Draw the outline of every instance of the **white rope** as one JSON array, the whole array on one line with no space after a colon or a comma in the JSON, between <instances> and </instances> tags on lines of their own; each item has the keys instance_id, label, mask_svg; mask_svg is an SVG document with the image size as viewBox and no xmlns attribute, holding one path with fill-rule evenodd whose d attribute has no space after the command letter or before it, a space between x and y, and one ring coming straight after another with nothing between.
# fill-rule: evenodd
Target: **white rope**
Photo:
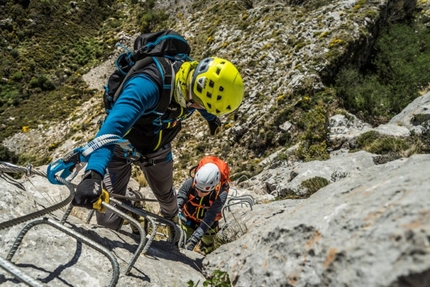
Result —
<instances>
[{"instance_id":1,"label":"white rope","mask_svg":"<svg viewBox=\"0 0 430 287\"><path fill-rule=\"evenodd\" d=\"M120 136L112 134L107 134L98 137L89 142L81 148L81 152L84 157L86 157L96 150L103 146L113 144L120 144L128 141L121 138Z\"/></svg>"}]
</instances>

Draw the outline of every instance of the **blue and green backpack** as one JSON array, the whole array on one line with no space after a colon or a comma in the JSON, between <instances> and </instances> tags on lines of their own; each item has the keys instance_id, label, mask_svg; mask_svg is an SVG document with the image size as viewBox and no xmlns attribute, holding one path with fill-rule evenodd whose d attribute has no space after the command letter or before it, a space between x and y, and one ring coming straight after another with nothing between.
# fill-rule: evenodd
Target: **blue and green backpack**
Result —
<instances>
[{"instance_id":1,"label":"blue and green backpack","mask_svg":"<svg viewBox=\"0 0 430 287\"><path fill-rule=\"evenodd\" d=\"M123 85L126 79L144 67L152 63L155 63L163 80L163 90L160 103L156 108L155 113L164 113L168 106L171 100L171 90L173 86L174 76L174 72L172 68L172 61L183 60L191 60L190 56L191 48L187 41L181 35L174 31L170 30L164 30L162 31L142 34L137 37L134 43L134 50L132 51L125 47L126 52L119 55L116 61L116 69L109 78L105 88L104 97L104 106L108 114L111 109L113 104L119 96L122 90Z\"/></svg>"}]
</instances>

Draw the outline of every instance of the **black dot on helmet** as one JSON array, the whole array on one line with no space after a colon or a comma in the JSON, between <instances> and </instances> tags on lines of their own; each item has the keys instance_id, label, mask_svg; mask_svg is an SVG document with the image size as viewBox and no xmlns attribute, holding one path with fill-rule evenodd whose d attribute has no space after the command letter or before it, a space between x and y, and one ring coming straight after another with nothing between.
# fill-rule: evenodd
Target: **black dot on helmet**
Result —
<instances>
[{"instance_id":1,"label":"black dot on helmet","mask_svg":"<svg viewBox=\"0 0 430 287\"><path fill-rule=\"evenodd\" d=\"M208 108L211 109L211 104L209 103L207 103Z\"/></svg>"},{"instance_id":2,"label":"black dot on helmet","mask_svg":"<svg viewBox=\"0 0 430 287\"><path fill-rule=\"evenodd\" d=\"M202 93L202 87L199 85L197 85L197 91L200 93Z\"/></svg>"},{"instance_id":3,"label":"black dot on helmet","mask_svg":"<svg viewBox=\"0 0 430 287\"><path fill-rule=\"evenodd\" d=\"M216 108L216 113L219 114L221 113L221 111L217 109Z\"/></svg>"},{"instance_id":4,"label":"black dot on helmet","mask_svg":"<svg viewBox=\"0 0 430 287\"><path fill-rule=\"evenodd\" d=\"M225 64L226 62L225 61L221 61L220 64Z\"/></svg>"},{"instance_id":5,"label":"black dot on helmet","mask_svg":"<svg viewBox=\"0 0 430 287\"><path fill-rule=\"evenodd\" d=\"M207 98L212 98L212 94L209 92L206 93Z\"/></svg>"},{"instance_id":6,"label":"black dot on helmet","mask_svg":"<svg viewBox=\"0 0 430 287\"><path fill-rule=\"evenodd\" d=\"M209 87L213 88L215 83L211 80L209 82Z\"/></svg>"},{"instance_id":7,"label":"black dot on helmet","mask_svg":"<svg viewBox=\"0 0 430 287\"><path fill-rule=\"evenodd\" d=\"M219 68L216 69L216 74L219 75L221 71L221 69Z\"/></svg>"},{"instance_id":8,"label":"black dot on helmet","mask_svg":"<svg viewBox=\"0 0 430 287\"><path fill-rule=\"evenodd\" d=\"M225 90L224 89L223 86L220 86L219 88L219 92L220 90L221 92Z\"/></svg>"},{"instance_id":9,"label":"black dot on helmet","mask_svg":"<svg viewBox=\"0 0 430 287\"><path fill-rule=\"evenodd\" d=\"M226 107L226 109L231 110L231 106L230 105Z\"/></svg>"},{"instance_id":10,"label":"black dot on helmet","mask_svg":"<svg viewBox=\"0 0 430 287\"><path fill-rule=\"evenodd\" d=\"M217 98L218 101L222 99L222 96L220 95L218 95Z\"/></svg>"},{"instance_id":11,"label":"black dot on helmet","mask_svg":"<svg viewBox=\"0 0 430 287\"><path fill-rule=\"evenodd\" d=\"M199 69L200 73L202 71L205 71L207 69L207 65L201 65Z\"/></svg>"}]
</instances>

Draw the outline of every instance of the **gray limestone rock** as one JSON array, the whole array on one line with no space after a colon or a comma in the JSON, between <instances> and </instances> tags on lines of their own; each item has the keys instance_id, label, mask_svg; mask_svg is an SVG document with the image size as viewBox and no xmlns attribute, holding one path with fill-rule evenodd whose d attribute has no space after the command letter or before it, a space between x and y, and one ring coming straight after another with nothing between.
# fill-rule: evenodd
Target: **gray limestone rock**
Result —
<instances>
[{"instance_id":1,"label":"gray limestone rock","mask_svg":"<svg viewBox=\"0 0 430 287\"><path fill-rule=\"evenodd\" d=\"M72 212L64 226L103 246L112 252L118 263L120 272L117 286L186 286L188 281L203 282L204 278L200 272L202 258L200 254L183 250L179 250L166 241L154 241L145 255L139 255L129 275L124 275L138 247L139 238L132 234L128 224L118 232L97 226L93 221L88 224L78 217L85 219L89 210L73 208ZM11 261L21 272L47 286L107 286L113 277L112 266L107 257L90 246L79 242L62 231L46 224L38 224L30 229L23 239ZM50 184L47 179L37 175L33 175L19 180L7 179L3 174L0 178L0 195L2 199L0 206L0 223L43 209L67 197L69 190L63 186ZM0 230L0 257L6 258L19 233L28 222ZM0 268L0 286L20 286L17 280L9 273ZM64 216L64 208L45 216L58 222Z\"/></svg>"},{"instance_id":2,"label":"gray limestone rock","mask_svg":"<svg viewBox=\"0 0 430 287\"><path fill-rule=\"evenodd\" d=\"M234 242L223 246L205 258L204 265L207 275L214 270L228 271L234 286L426 286L430 286L430 205L428 171L430 167L430 155L416 155L408 159L402 159L385 164L370 167L356 175L337 181L322 189L306 200L285 200L257 206L242 217L242 221L247 225L249 232Z\"/></svg>"}]
</instances>

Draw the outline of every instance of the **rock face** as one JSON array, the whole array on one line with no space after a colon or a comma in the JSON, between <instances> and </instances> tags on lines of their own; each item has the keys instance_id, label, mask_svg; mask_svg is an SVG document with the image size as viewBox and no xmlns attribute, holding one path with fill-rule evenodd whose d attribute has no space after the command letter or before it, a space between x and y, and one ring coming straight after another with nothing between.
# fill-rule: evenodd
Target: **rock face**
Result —
<instances>
[{"instance_id":1,"label":"rock face","mask_svg":"<svg viewBox=\"0 0 430 287\"><path fill-rule=\"evenodd\" d=\"M326 87L326 82L332 80L341 65L352 62L363 64L367 62L379 29L379 24L394 18L408 16L416 5L427 11L429 1L395 0L361 1L348 0L328 1L311 0L307 1L178 1L155 1L154 5L172 16L172 28L183 34L192 46L193 58L197 60L213 55L230 59L240 70L244 80L247 95L234 117L221 117L226 132L214 140L210 152L215 153L225 150L225 157L240 157L237 161L247 161L245 155L252 154L257 158L267 147L259 141L261 128L281 117L285 108L297 101L298 97L314 93ZM75 147L81 146L93 137L98 127L98 121L103 119L104 111L100 108L101 98L97 99L77 108L76 114L55 125L47 123L31 130L27 133L19 133L4 141L2 145L19 154L26 152L56 159ZM110 59L82 76L91 89L102 91L108 77L113 72L116 55L124 50L117 48ZM184 133L207 135L207 126L194 116L184 127ZM290 122L287 126L272 130L278 138L285 133L294 137L297 123ZM122 31L117 34L115 41L131 48L135 36ZM188 150L192 150L196 147L181 141L177 154L186 154ZM279 105L279 99L283 99L284 103Z\"/></svg>"},{"instance_id":2,"label":"rock face","mask_svg":"<svg viewBox=\"0 0 430 287\"><path fill-rule=\"evenodd\" d=\"M190 280L196 284L201 284L217 270L227 272L234 286L430 286L430 205L428 172L430 168L430 155L416 155L377 165L375 159L378 155L363 151L351 153L346 150L333 151L329 160L304 163L281 161L275 155L266 161L266 169L260 174L237 185L233 182L231 196L252 195L258 204L249 209L237 205L225 214L226 221L220 234L236 235L228 239L233 242L223 245L205 258L196 253L174 249L166 242L160 241L152 243L146 255L138 256L129 276L124 274L137 247L137 239L127 225L118 233L98 226L94 222L84 223L86 210L73 211L65 226L111 250L118 262L121 271L117 286L186 286ZM112 275L112 267L104 256L50 226L41 225L28 232L11 262L27 275L51 286L61 286L68 284L74 286L107 286ZM68 191L62 186L54 186L42 177L34 175L15 181L4 174L0 178L0 223L44 208L67 197ZM420 108L430 100L430 93L413 102L395 119L406 127L426 131L428 124L424 121L414 124L416 118L425 119L427 110ZM313 177L326 178L327 185L306 199L273 201L274 197L284 193L307 194L301 183ZM5 259L23 224L0 230L0 256ZM344 129L337 124L334 134L340 137L345 133L349 141L353 141L354 125ZM0 285L15 286L17 281L7 272L0 270ZM62 218L65 210L58 210L48 217L57 221ZM386 128L389 134L397 136L397 128ZM242 228L241 236L237 237L237 228ZM148 188L142 188L142 193L148 193ZM356 125L358 131L362 130L362 125ZM397 127L394 122L387 125Z\"/></svg>"},{"instance_id":3,"label":"rock face","mask_svg":"<svg viewBox=\"0 0 430 287\"><path fill-rule=\"evenodd\" d=\"M209 275L212 270L223 270L228 272L234 286L430 286L430 205L428 171L430 167L430 155L416 155L410 158L397 160L383 165L370 167L349 178L339 180L320 190L306 200L285 200L257 206L241 219L247 225L249 232L235 242L222 246L204 259L205 272Z\"/></svg>"},{"instance_id":4,"label":"rock face","mask_svg":"<svg viewBox=\"0 0 430 287\"><path fill-rule=\"evenodd\" d=\"M430 155L417 155L378 165L376 155L365 151L351 153L360 134L372 130L397 137L428 133L430 93L417 99L387 124L374 128L351 115L333 115L330 119L328 136L332 151L330 160L304 163L281 159L282 149L261 162L263 173L232 187L240 194L253 195L258 203L251 210L237 206L226 216L228 223L222 231L232 235L236 226L246 226L247 232L235 241L222 246L204 259L196 253L173 249L164 242L154 242L146 255L138 257L129 275L124 274L137 245L137 239L126 226L118 233L84 221L86 210L77 210L70 216L65 226L108 248L118 260L121 275L116 286L187 286L189 280L200 286L216 270L227 271L234 286L415 286L430 287L430 206L429 185ZM305 89L318 90L324 85L320 75L328 77L335 72L337 62L345 58L359 62L366 61L378 20L397 15L386 15L389 7L401 4L406 12L416 6L416 1L383 0L377 1L243 1L247 8L239 13L228 14L229 18L215 21L219 25L210 38L201 30L206 27L208 13L218 15L216 5L205 3L213 8L205 12L199 11L200 6L190 9L187 1L180 3L176 12L183 11L186 18L174 25L188 38L205 37L206 48L196 52L197 58L210 53L228 57L235 54L235 64L241 66L249 94L238 112L238 120L224 118L226 124L232 124L223 137L215 140L220 142L235 138L242 139L233 153L246 154L246 145L257 137L258 122L264 122L278 98L301 92ZM51 227L42 225L31 230L24 238L12 261L22 272L49 286L107 286L112 275L112 269L106 257ZM63 143L50 154L55 159L90 139L104 113L93 109L100 102L95 99L79 108L76 119L71 118L56 127L41 127L24 134L18 134L4 141L4 145L17 152L30 149L29 143L35 144L34 153L48 153L48 147L43 142ZM0 223L46 207L68 195L64 187L50 185L46 179L36 176L15 180L2 175L0 179ZM311 194L302 182L315 177L326 179L328 185L306 199L273 201L276 196ZM101 88L112 67L112 59L84 76L92 89ZM0 257L5 259L23 224L0 230ZM1 286L16 286L20 283L1 268L0 281ZM188 127L198 137L204 137L203 124L191 122ZM71 137L70 130L83 122L90 126ZM220 1L227 12L237 9L234 1ZM283 132L294 130L293 123L285 122L279 128ZM62 218L65 210L58 210L47 217L57 220ZM353 52L347 51L345 43L360 42ZM133 37L123 34L120 40L128 43ZM370 36L363 41L360 31L368 31ZM167 10L175 1L162 1ZM193 149L180 146L176 155L182 155L181 151Z\"/></svg>"},{"instance_id":5,"label":"rock face","mask_svg":"<svg viewBox=\"0 0 430 287\"><path fill-rule=\"evenodd\" d=\"M94 222L88 224L71 214L65 226L102 245L111 250L118 261L121 272L117 286L186 286L189 280L200 284L216 270L227 272L234 286L430 286L430 205L428 171L430 167L430 155L415 155L380 165L362 164L348 174L316 192L307 199L274 201L270 203L254 205L252 209L238 207L226 213L227 224L222 232L233 230L239 225L246 226L247 232L235 241L222 246L204 258L193 252L173 249L165 242L154 242L145 256L138 256L129 276L124 273L137 247L137 238L131 234L127 225L119 233L96 226ZM29 231L12 260L22 272L50 286L107 286L112 276L112 269L107 258L50 226L41 225ZM0 194L5 204L1 205L1 222L44 208L59 198L65 198L68 194L64 187L50 185L47 180L37 176L32 176L26 179L12 181L0 177ZM5 258L24 223L11 228L0 230L0 257ZM5 286L16 286L17 281L4 270L0 270L0 285ZM345 156L352 162L369 158L371 154L360 152L352 157ZM309 165L306 169L313 174L322 169L319 164ZM60 210L49 216L57 221L62 218L64 211ZM254 194L252 190L232 186L241 194ZM325 162L326 166L341 165L336 158ZM282 174L282 168L272 168L272 172ZM298 170L305 170L305 166L298 164Z\"/></svg>"},{"instance_id":6,"label":"rock face","mask_svg":"<svg viewBox=\"0 0 430 287\"><path fill-rule=\"evenodd\" d=\"M113 276L112 266L107 257L90 246L79 242L62 231L46 224L40 224L31 228L23 239L11 261L21 272L47 286L109 286ZM202 256L196 253L187 251L180 251L165 241L153 242L145 255L139 255L129 274L125 274L138 246L139 238L131 233L129 225L124 226L120 232L115 232L111 230L97 226L93 221L88 224L74 216L75 212L68 217L65 227L106 248L114 254L119 266L119 276L117 286L185 286L189 280L196 282L203 282L204 278L200 272ZM69 191L63 186L50 185L46 178L34 175L21 180L12 180L4 176L0 177L0 193L2 200L0 212L0 222L4 222L9 220L47 207L67 197ZM22 223L10 228L0 230L0 257L5 260L20 231L28 223ZM1 268L0 273L0 286L18 286L18 281L9 273ZM64 216L64 208L46 216L58 222Z\"/></svg>"}]
</instances>

